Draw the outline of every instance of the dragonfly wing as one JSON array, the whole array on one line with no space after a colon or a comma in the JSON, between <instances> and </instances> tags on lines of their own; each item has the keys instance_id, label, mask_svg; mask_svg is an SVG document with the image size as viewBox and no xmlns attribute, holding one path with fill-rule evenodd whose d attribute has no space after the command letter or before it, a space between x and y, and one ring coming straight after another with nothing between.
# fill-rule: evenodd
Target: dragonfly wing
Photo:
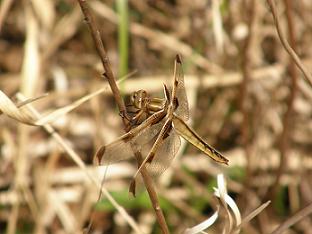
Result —
<instances>
[{"instance_id":1,"label":"dragonfly wing","mask_svg":"<svg viewBox=\"0 0 312 234\"><path fill-rule=\"evenodd\" d=\"M161 175L171 164L171 163L179 148L180 148L181 142L180 138L176 132L172 129L170 134L162 143L157 150L152 162L150 164L146 163L146 168L150 176L151 176L155 179ZM137 190L142 187L143 182L142 177L137 177L131 184L129 190L135 196ZM145 144L145 147L142 148L142 154L145 158L148 155L158 135L156 135L150 142L149 144Z\"/></svg>"},{"instance_id":2,"label":"dragonfly wing","mask_svg":"<svg viewBox=\"0 0 312 234\"><path fill-rule=\"evenodd\" d=\"M165 121L165 118L159 121L159 122L148 127L144 129L143 128L135 138L134 136L133 142L137 145L142 145L140 146L146 145L150 145L151 142L153 142L156 140L157 136L161 129ZM152 146L148 146L150 147Z\"/></svg>"},{"instance_id":3,"label":"dragonfly wing","mask_svg":"<svg viewBox=\"0 0 312 234\"><path fill-rule=\"evenodd\" d=\"M154 178L159 176L170 166L172 161L176 154L181 144L181 142L180 138L173 129L172 129L169 135L159 147L157 150L155 155L151 164L147 164L147 169L151 176L155 177Z\"/></svg>"},{"instance_id":4,"label":"dragonfly wing","mask_svg":"<svg viewBox=\"0 0 312 234\"><path fill-rule=\"evenodd\" d=\"M178 55L175 62L175 75L174 80L175 80L174 84L172 84L176 86L175 95L177 102L177 107L175 111L176 115L177 115L186 122L189 118L189 108L188 101L185 88L184 77L181 58Z\"/></svg>"},{"instance_id":5,"label":"dragonfly wing","mask_svg":"<svg viewBox=\"0 0 312 234\"><path fill-rule=\"evenodd\" d=\"M97 151L94 157L95 163L98 165L106 165L115 163L119 161L125 160L133 156L133 152L132 150L131 143L119 138L119 139L107 145L103 146L100 147Z\"/></svg>"},{"instance_id":6,"label":"dragonfly wing","mask_svg":"<svg viewBox=\"0 0 312 234\"><path fill-rule=\"evenodd\" d=\"M138 151L142 151L142 147L149 144L151 140L153 140L162 127L163 121L165 119L162 119L158 122L150 125L145 122L149 120L147 120L137 127L133 129L129 132L118 138L118 139L111 143L101 147L95 154L95 160L97 164L105 164L103 165L111 164L133 157L133 150Z\"/></svg>"}]
</instances>

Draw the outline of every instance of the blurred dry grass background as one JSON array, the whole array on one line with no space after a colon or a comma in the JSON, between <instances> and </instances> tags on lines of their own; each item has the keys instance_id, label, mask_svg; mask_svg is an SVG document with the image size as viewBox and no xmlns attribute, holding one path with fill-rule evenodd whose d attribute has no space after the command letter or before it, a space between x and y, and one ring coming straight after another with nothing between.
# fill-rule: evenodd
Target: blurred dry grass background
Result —
<instances>
[{"instance_id":1,"label":"blurred dry grass background","mask_svg":"<svg viewBox=\"0 0 312 234\"><path fill-rule=\"evenodd\" d=\"M268 200L273 202L254 219L243 226L242 233L269 233L312 202L312 90L300 71L294 64L280 42L269 6L265 1L240 0L236 1L217 0L171 1L90 1L88 3L97 23L115 75L121 77L131 72L137 71L119 86L125 98L135 90L144 89L156 96L161 96L163 82L171 84L175 53L182 54L186 87L190 104L192 124L196 132L231 160L228 167L218 165L188 145L184 145L172 165L157 182L157 191L171 233L180 233L188 227L193 226L211 215L216 204L212 188L216 183L216 174L223 173L226 177L229 193L235 201L243 217ZM91 233L132 233L139 227L146 233L160 233L147 194L141 191L136 199L128 196L128 186L137 164L131 161L109 166L108 170L92 165L92 157L99 146L111 142L123 133L121 120L106 82L101 75L103 72L90 35L77 2L72 0L55 1L49 0L18 1L2 0L0 11L0 88L2 97L0 127L0 233L79 233L91 219L93 223ZM308 0L294 1L275 1L283 32L307 69L312 72L312 2ZM20 122L33 123L39 116L73 103L77 100L102 88L101 95L97 95L65 115L59 117L47 127L28 126ZM285 233L312 233L312 221L308 211L306 217L287 229ZM9 112L5 107L47 93L48 95L31 104L37 109L30 110L29 105L9 110L15 113L22 111L15 119L8 118ZM119 203L117 207L107 200L106 196L94 207L99 193L100 181L106 173L105 187ZM224 229L221 221L209 229L209 233L219 233Z\"/></svg>"}]
</instances>

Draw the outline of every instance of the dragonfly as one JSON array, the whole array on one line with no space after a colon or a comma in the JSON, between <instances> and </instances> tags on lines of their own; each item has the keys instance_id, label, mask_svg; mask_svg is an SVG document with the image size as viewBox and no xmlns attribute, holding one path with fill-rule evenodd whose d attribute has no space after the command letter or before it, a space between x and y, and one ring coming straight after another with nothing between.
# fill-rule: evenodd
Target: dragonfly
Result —
<instances>
[{"instance_id":1,"label":"dragonfly","mask_svg":"<svg viewBox=\"0 0 312 234\"><path fill-rule=\"evenodd\" d=\"M181 144L180 136L197 148L216 162L227 165L229 160L202 139L186 122L189 118L189 107L185 88L181 57L177 54L174 65L174 81L171 89L163 84L164 98L151 98L146 91L142 90L137 91L132 94L130 101L136 112L131 121L137 125L128 132L121 136L111 143L100 147L95 154L94 159L98 165L106 165L114 163L134 157L134 152L137 151L143 155L144 159L133 177L133 184L129 186L135 189L135 182L138 175L145 165L151 176L156 177L163 173L169 167ZM136 191L129 191L134 194Z\"/></svg>"}]
</instances>

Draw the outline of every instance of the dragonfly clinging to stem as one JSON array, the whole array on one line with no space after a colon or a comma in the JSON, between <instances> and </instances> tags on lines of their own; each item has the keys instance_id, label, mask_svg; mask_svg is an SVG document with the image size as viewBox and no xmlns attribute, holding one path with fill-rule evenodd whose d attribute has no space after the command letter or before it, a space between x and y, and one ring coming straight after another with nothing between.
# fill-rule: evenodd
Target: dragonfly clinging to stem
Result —
<instances>
[{"instance_id":1,"label":"dragonfly clinging to stem","mask_svg":"<svg viewBox=\"0 0 312 234\"><path fill-rule=\"evenodd\" d=\"M133 150L139 151L145 157L134 176L130 190L134 194L133 188L135 188L135 179L145 164L148 171L153 177L161 174L169 167L181 144L180 136L186 140L218 163L228 164L228 159L203 140L199 135L185 123L189 118L189 108L185 89L181 58L178 54L175 59L174 70L174 82L172 88L168 89L166 85L163 86L165 99L152 98L143 90L135 91L131 97L131 103L138 111L131 121L139 123L143 116L144 121L127 133L123 135L113 142L100 148L95 155L95 159L98 164L109 164L130 158L134 155Z\"/></svg>"}]
</instances>

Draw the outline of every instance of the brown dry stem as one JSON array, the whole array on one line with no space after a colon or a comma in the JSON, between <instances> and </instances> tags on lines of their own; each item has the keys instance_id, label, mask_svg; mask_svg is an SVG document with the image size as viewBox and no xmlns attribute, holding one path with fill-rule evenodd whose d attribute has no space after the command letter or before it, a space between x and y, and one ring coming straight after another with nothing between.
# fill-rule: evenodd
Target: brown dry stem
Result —
<instances>
[{"instance_id":1,"label":"brown dry stem","mask_svg":"<svg viewBox=\"0 0 312 234\"><path fill-rule=\"evenodd\" d=\"M125 130L128 131L130 130L127 111L125 105L121 96L114 77L109 60L100 36L100 33L90 12L87 5L85 0L78 0L80 6L90 30L92 35L93 40L105 71L104 75L107 79L113 92L114 98L118 106L120 114L122 118ZM153 206L154 210L156 214L157 220L163 233L169 233L168 227L159 203L156 191L154 187L153 182L146 169L143 166L141 174L143 178L144 183L147 190ZM142 158L142 155L138 152L133 152L139 165Z\"/></svg>"},{"instance_id":2,"label":"brown dry stem","mask_svg":"<svg viewBox=\"0 0 312 234\"><path fill-rule=\"evenodd\" d=\"M274 20L278 34L282 44L287 52L293 60L298 67L302 72L306 80L311 87L312 87L312 76L311 74L302 63L300 60L300 59L293 48L287 41L287 40L283 34L277 13L276 7L274 1L272 0L267 0L268 5L269 4Z\"/></svg>"},{"instance_id":3,"label":"brown dry stem","mask_svg":"<svg viewBox=\"0 0 312 234\"><path fill-rule=\"evenodd\" d=\"M283 129L280 140L280 164L276 176L275 181L272 186L269 192L274 197L277 192L278 186L280 182L283 173L287 165L287 161L289 149L289 137L292 131L292 117L294 110L294 103L296 95L298 88L298 76L295 64L295 60L290 60L289 67L289 73L291 78L291 82L289 86L290 92L287 102L287 110L284 117L283 122ZM289 39L290 40L290 44L294 51L296 50L296 42L294 30L294 23L293 21L291 1L285 0L284 2L286 9L287 22ZM272 12L275 12L274 3L272 2L272 8L273 6ZM278 29L280 23L276 23ZM276 22L278 22L278 18L276 16ZM281 36L282 38L282 34L278 34ZM286 41L285 37L283 40Z\"/></svg>"},{"instance_id":4,"label":"brown dry stem","mask_svg":"<svg viewBox=\"0 0 312 234\"><path fill-rule=\"evenodd\" d=\"M281 234L291 226L298 222L307 216L312 213L312 203L306 206L306 207L302 209L294 215L288 219L282 224L272 232L270 233L273 234Z\"/></svg>"}]
</instances>

